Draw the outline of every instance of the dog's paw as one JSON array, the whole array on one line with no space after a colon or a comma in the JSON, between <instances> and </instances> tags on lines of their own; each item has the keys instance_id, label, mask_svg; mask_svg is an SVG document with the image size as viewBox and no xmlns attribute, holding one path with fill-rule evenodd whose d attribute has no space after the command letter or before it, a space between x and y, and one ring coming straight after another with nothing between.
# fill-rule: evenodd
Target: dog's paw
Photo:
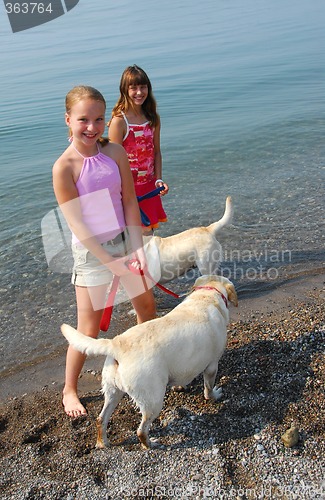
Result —
<instances>
[{"instance_id":1,"label":"dog's paw","mask_svg":"<svg viewBox=\"0 0 325 500\"><path fill-rule=\"evenodd\" d=\"M219 388L215 387L214 388L212 392L212 396L215 401L220 400L223 394L222 388L220 386Z\"/></svg>"},{"instance_id":2,"label":"dog's paw","mask_svg":"<svg viewBox=\"0 0 325 500\"><path fill-rule=\"evenodd\" d=\"M100 449L104 450L108 448L108 442L103 440L97 440L96 445L96 449Z\"/></svg>"},{"instance_id":3,"label":"dog's paw","mask_svg":"<svg viewBox=\"0 0 325 500\"><path fill-rule=\"evenodd\" d=\"M152 438L150 441L150 448L155 449L160 448L164 448L164 446L158 438Z\"/></svg>"},{"instance_id":4,"label":"dog's paw","mask_svg":"<svg viewBox=\"0 0 325 500\"><path fill-rule=\"evenodd\" d=\"M205 390L204 396L206 400L212 400L217 401L221 399L223 393L222 392L222 388L220 387L221 388L214 387L213 390L207 391Z\"/></svg>"},{"instance_id":5,"label":"dog's paw","mask_svg":"<svg viewBox=\"0 0 325 500\"><path fill-rule=\"evenodd\" d=\"M186 388L185 386L181 386L177 385L179 386L172 386L171 389L173 392L185 392Z\"/></svg>"}]
</instances>

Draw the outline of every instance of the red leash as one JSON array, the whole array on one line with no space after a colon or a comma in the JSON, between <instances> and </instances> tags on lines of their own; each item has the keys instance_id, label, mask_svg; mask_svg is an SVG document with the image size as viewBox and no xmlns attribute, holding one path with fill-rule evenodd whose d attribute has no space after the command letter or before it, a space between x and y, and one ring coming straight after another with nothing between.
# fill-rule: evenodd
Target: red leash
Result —
<instances>
[{"instance_id":1,"label":"red leash","mask_svg":"<svg viewBox=\"0 0 325 500\"><path fill-rule=\"evenodd\" d=\"M172 291L168 289L159 283L157 282L155 285L160 289L166 293L174 297L175 298L179 299L186 295L187 294L183 294L179 295Z\"/></svg>"},{"instance_id":2,"label":"red leash","mask_svg":"<svg viewBox=\"0 0 325 500\"><path fill-rule=\"evenodd\" d=\"M101 318L100 325L100 330L105 332L108 330L110 323L113 310L114 302L120 280L119 276L114 275L112 285L108 296L106 305ZM133 261L129 261L128 266L129 270L134 273L141 274L143 284L146 292L148 288L143 271L135 268L131 265Z\"/></svg>"},{"instance_id":3,"label":"red leash","mask_svg":"<svg viewBox=\"0 0 325 500\"><path fill-rule=\"evenodd\" d=\"M110 290L105 308L103 312L100 324L100 330L105 331L107 331L109 327L111 319L114 304L114 300L117 292L119 281L120 280L119 276L114 275L112 285Z\"/></svg>"},{"instance_id":4,"label":"red leash","mask_svg":"<svg viewBox=\"0 0 325 500\"><path fill-rule=\"evenodd\" d=\"M156 281L155 285L156 286L163 291L168 294L178 299L182 297L184 296L182 295L183 296L177 294L174 292L168 289L159 283L157 282ZM145 280L145 277L144 273L142 269L140 269L140 273L142 277L143 275L143 281L145 284L146 292L147 290L146 284ZM129 266L129 269L133 272L138 273L138 270L132 266ZM148 273L146 276L146 277L152 281L153 282L155 281ZM132 262L133 261L130 261L130 265Z\"/></svg>"},{"instance_id":5,"label":"red leash","mask_svg":"<svg viewBox=\"0 0 325 500\"><path fill-rule=\"evenodd\" d=\"M100 330L105 332L108 330L110 323L113 310L114 302L118 287L120 278L114 274L112 285L110 290L105 308L103 312L100 324ZM130 271L136 274L140 274L141 275L145 290L148 291L148 287L146 282L144 273L142 269L138 270L131 265L133 261L130 261L128 265ZM175 298L179 299L188 294L179 295L163 286L157 282L155 285L164 292L174 297ZM151 277L146 276L153 281Z\"/></svg>"}]
</instances>

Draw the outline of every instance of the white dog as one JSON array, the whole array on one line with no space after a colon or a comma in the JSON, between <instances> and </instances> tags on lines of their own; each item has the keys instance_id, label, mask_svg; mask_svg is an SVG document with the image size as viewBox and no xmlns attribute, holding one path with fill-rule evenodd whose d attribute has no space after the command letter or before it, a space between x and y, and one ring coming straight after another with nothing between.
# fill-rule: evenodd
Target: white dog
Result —
<instances>
[{"instance_id":1,"label":"white dog","mask_svg":"<svg viewBox=\"0 0 325 500\"><path fill-rule=\"evenodd\" d=\"M159 282L164 283L180 276L196 265L202 275L217 274L220 262L222 259L222 249L220 244L216 238L217 233L225 226L231 223L233 212L233 207L231 198L229 195L226 200L226 205L223 217L219 220L206 227L196 227L168 237L162 238L158 236L153 236L145 246L149 273L154 279L157 275ZM157 269L160 265L160 279L157 273Z\"/></svg>"},{"instance_id":2,"label":"white dog","mask_svg":"<svg viewBox=\"0 0 325 500\"><path fill-rule=\"evenodd\" d=\"M68 342L77 350L88 355L107 355L102 374L102 390L105 396L105 403L97 421L98 434L96 447L103 448L108 444L106 432L109 419L120 400L126 392L140 409L142 416L141 423L137 431L138 437L144 448L148 449L151 444L148 435L149 428L162 409L167 384L185 386L203 371L204 379L204 395L206 399L218 400L221 396L222 390L214 387L219 361L225 349L227 338L226 328L229 321L228 300L237 306L237 296L233 284L226 278L219 276L202 276L196 280L191 294L180 304L165 316L135 326L112 339L94 339L84 335L67 325L62 325L61 329Z\"/></svg>"}]
</instances>

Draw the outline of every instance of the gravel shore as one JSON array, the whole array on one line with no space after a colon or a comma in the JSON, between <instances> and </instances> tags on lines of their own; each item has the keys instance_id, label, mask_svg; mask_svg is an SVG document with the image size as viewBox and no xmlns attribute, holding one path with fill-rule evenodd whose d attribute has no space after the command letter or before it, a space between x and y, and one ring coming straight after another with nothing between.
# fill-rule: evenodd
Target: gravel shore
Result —
<instances>
[{"instance_id":1,"label":"gravel shore","mask_svg":"<svg viewBox=\"0 0 325 500\"><path fill-rule=\"evenodd\" d=\"M325 335L324 280L321 275L288 285L277 291L257 298L240 300L238 311L232 308L227 347L219 366L218 383L223 389L223 397L218 404L204 401L201 375L183 392L166 391L164 408L152 427L151 436L158 446L149 451L142 450L135 434L141 416L128 399L124 398L114 413L108 435L111 447L104 451L95 449L96 433L95 421L103 402L100 390L100 369L104 358L94 360L92 367L86 366L81 378L82 400L88 411L88 416L72 421L65 416L61 406L61 387L63 357L60 353L53 361L56 372L49 375L43 367L43 373L34 367L34 387L27 368L17 386L17 374L4 382L9 395L0 407L0 446L1 452L0 493L1 499L69 499L88 500L136 498L223 498L249 499L253 498L308 499L325 498L325 403L324 392L325 372L324 355ZM40 381L36 373L48 374L48 380ZM22 393L28 386L38 390ZM291 436L285 433L291 428Z\"/></svg>"}]
</instances>

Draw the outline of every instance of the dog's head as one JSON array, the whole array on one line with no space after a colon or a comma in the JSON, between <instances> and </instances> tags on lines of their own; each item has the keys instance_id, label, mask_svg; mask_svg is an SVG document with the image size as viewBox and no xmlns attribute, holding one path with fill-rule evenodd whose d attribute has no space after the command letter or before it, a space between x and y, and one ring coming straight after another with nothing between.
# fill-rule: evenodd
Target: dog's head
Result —
<instances>
[{"instance_id":1,"label":"dog's head","mask_svg":"<svg viewBox=\"0 0 325 500\"><path fill-rule=\"evenodd\" d=\"M238 299L236 291L234 286L232 282L228 279L224 277L216 275L204 275L196 279L193 288L194 289L197 287L208 286L215 287L225 294L227 298L234 306L238 307Z\"/></svg>"}]
</instances>

